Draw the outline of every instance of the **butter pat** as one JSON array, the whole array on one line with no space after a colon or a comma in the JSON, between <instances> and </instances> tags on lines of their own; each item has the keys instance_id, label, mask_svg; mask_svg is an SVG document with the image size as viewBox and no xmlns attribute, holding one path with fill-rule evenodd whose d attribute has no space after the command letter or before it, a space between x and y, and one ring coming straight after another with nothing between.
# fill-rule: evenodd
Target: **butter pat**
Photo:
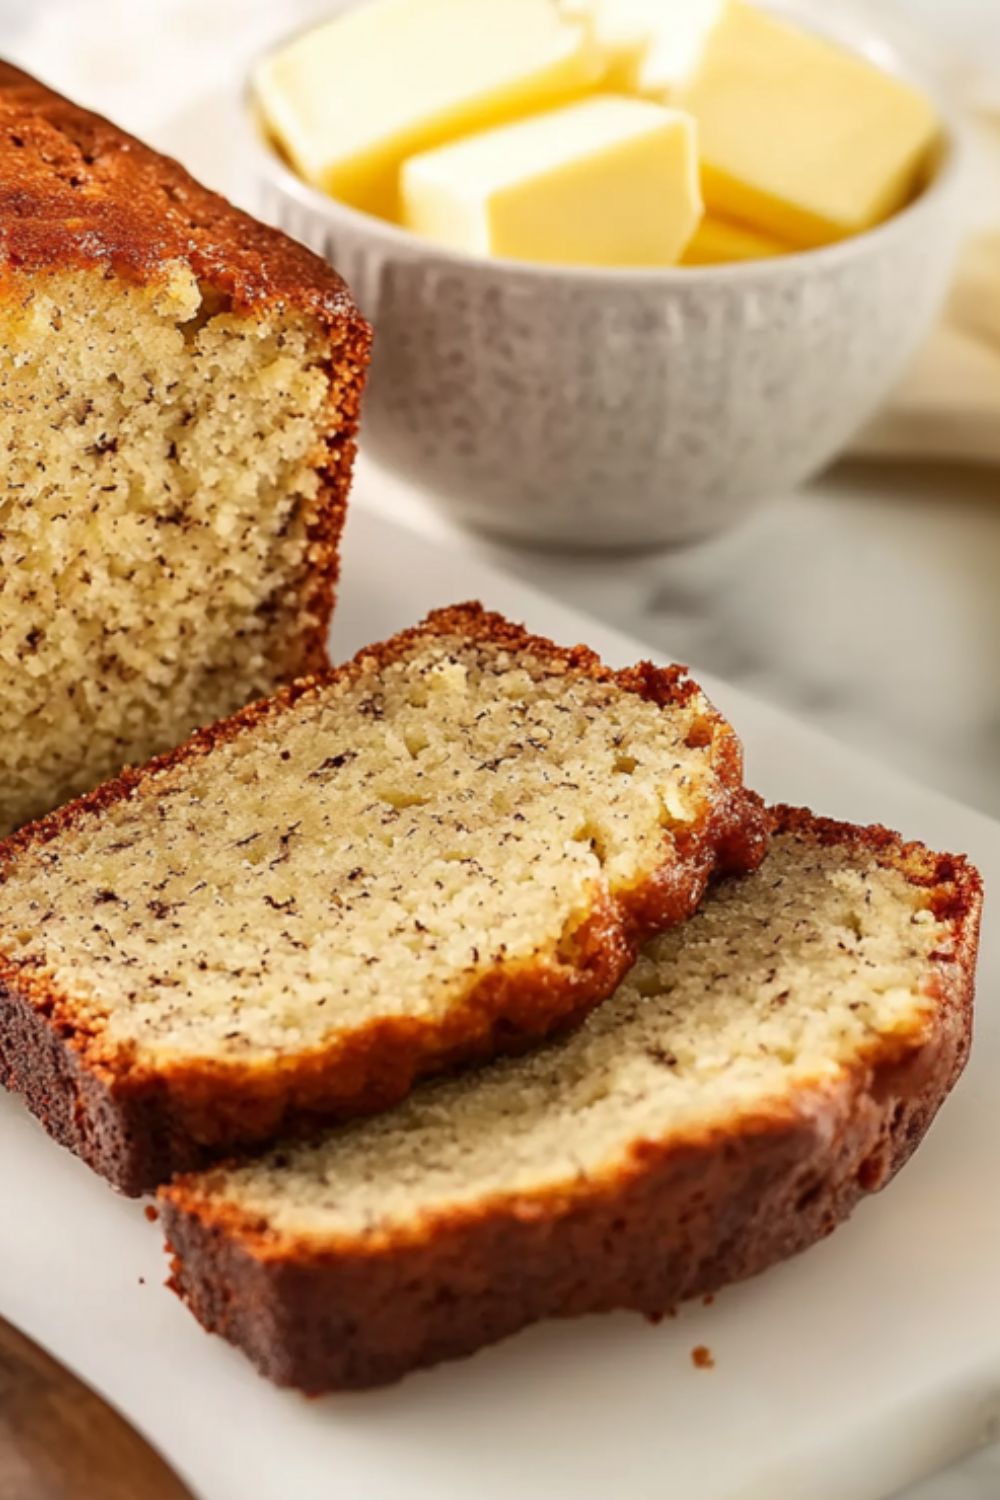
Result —
<instances>
[{"instance_id":1,"label":"butter pat","mask_svg":"<svg viewBox=\"0 0 1000 1500\"><path fill-rule=\"evenodd\" d=\"M689 266L718 264L770 258L789 253L793 247L751 227L707 213L699 224L682 257L682 263Z\"/></svg>"},{"instance_id":2,"label":"butter pat","mask_svg":"<svg viewBox=\"0 0 1000 1500\"><path fill-rule=\"evenodd\" d=\"M701 213L694 128L689 116L655 103L611 95L600 95L462 140L410 159L402 171L402 215L405 226L458 251L550 263L607 266L674 264L694 230Z\"/></svg>"},{"instance_id":3,"label":"butter pat","mask_svg":"<svg viewBox=\"0 0 1000 1500\"><path fill-rule=\"evenodd\" d=\"M644 39L631 87L642 95L670 102L698 69L710 32L724 10L722 0L596 0L595 27L599 44L606 35L625 37L630 26L634 34L641 31Z\"/></svg>"},{"instance_id":4,"label":"butter pat","mask_svg":"<svg viewBox=\"0 0 1000 1500\"><path fill-rule=\"evenodd\" d=\"M620 17L608 14L602 0L560 0L560 8L564 14L593 26L593 35L603 57L602 87L606 90L629 93L636 92L642 63L650 45L651 35L648 25L641 23L636 25L631 15ZM658 0L645 0L648 5L656 4ZM639 5L644 0L636 0Z\"/></svg>"},{"instance_id":5,"label":"butter pat","mask_svg":"<svg viewBox=\"0 0 1000 1500\"><path fill-rule=\"evenodd\" d=\"M405 157L456 137L563 101L592 89L602 76L603 62L588 23L561 15L551 0L371 0L302 35L263 62L255 75L255 91L264 123L302 177L333 196L357 208L391 218L397 215L399 166Z\"/></svg>"},{"instance_id":6,"label":"butter pat","mask_svg":"<svg viewBox=\"0 0 1000 1500\"><path fill-rule=\"evenodd\" d=\"M821 245L872 227L904 204L919 184L939 128L931 102L911 86L825 40L793 28L737 0L730 0L723 16L710 33L698 72L680 94L681 103L696 117L699 130L703 189L709 210L753 225L802 248Z\"/></svg>"},{"instance_id":7,"label":"butter pat","mask_svg":"<svg viewBox=\"0 0 1000 1500\"><path fill-rule=\"evenodd\" d=\"M592 20L595 38L606 59L605 86L667 102L696 69L710 29L723 11L723 0L561 0L565 13Z\"/></svg>"},{"instance_id":8,"label":"butter pat","mask_svg":"<svg viewBox=\"0 0 1000 1500\"><path fill-rule=\"evenodd\" d=\"M698 70L712 30L724 12L723 0L671 0L666 4L655 5L656 0L646 0L655 6L657 21L638 72L637 89L644 95L669 101L676 100L679 92ZM602 0L606 4L622 3L622 0Z\"/></svg>"}]
</instances>

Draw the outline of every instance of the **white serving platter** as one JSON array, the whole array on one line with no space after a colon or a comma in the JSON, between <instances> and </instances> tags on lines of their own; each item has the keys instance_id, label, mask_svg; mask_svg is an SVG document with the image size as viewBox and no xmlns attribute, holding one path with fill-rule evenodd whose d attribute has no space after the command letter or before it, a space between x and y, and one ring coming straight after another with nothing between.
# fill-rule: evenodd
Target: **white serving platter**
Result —
<instances>
[{"instance_id":1,"label":"white serving platter","mask_svg":"<svg viewBox=\"0 0 1000 1500\"><path fill-rule=\"evenodd\" d=\"M266 1385L237 1352L205 1334L165 1287L160 1230L48 1138L14 1098L0 1097L0 1310L115 1402L167 1455L203 1500L656 1500L879 1500L1000 1432L1000 928L988 903L982 954L977 1035L971 1065L916 1158L886 1192L864 1204L851 1222L807 1255L656 1326L626 1313L540 1326L464 1361L416 1375L387 1391L309 1401ZM433 606L475 596L562 642L585 640L616 665L649 654L644 647L442 544L434 543L356 506L350 519L334 647L338 658L413 621ZM1000 888L1000 825L917 787L738 691L701 679L745 739L750 779L765 794L850 819L883 821L938 847L969 852L983 871L989 891ZM715 1368L695 1369L690 1350L701 1343L713 1350Z\"/></svg>"}]
</instances>

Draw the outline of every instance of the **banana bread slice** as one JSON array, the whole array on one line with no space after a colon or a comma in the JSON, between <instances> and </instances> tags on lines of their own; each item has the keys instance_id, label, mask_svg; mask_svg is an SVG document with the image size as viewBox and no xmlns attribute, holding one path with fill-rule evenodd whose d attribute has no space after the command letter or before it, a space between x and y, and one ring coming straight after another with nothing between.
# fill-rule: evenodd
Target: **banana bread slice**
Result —
<instances>
[{"instance_id":1,"label":"banana bread slice","mask_svg":"<svg viewBox=\"0 0 1000 1500\"><path fill-rule=\"evenodd\" d=\"M569 1038L465 1077L429 1085L380 1118L341 1128L315 1143L283 1146L259 1160L184 1179L162 1193L175 1287L204 1325L239 1345L272 1380L315 1392L391 1381L415 1367L467 1353L539 1319L620 1307L656 1312L759 1271L829 1233L865 1193L881 1187L910 1155L961 1069L969 1049L980 879L964 861L902 843L886 830L852 828L786 809L775 812L771 852L757 873L718 884L691 921L651 942L619 990Z\"/></svg>"},{"instance_id":2,"label":"banana bread slice","mask_svg":"<svg viewBox=\"0 0 1000 1500\"><path fill-rule=\"evenodd\" d=\"M339 276L306 249L245 216L192 180L181 167L6 64L0 64L0 833L6 832L133 763L176 744L194 729L326 663L326 638L369 333Z\"/></svg>"},{"instance_id":3,"label":"banana bread slice","mask_svg":"<svg viewBox=\"0 0 1000 1500\"><path fill-rule=\"evenodd\" d=\"M714 868L747 868L763 855L763 822L756 799L742 788L740 747L733 733L680 668L609 671L584 649L565 652L472 605L434 614L423 626L365 652L344 670L299 684L207 730L147 769L129 773L0 844L0 1080L22 1093L53 1134L128 1192L142 1191L214 1148L273 1139L279 1130L386 1105L404 1094L417 1074L520 1045L573 1018L612 991L645 937L691 912Z\"/></svg>"}]
</instances>

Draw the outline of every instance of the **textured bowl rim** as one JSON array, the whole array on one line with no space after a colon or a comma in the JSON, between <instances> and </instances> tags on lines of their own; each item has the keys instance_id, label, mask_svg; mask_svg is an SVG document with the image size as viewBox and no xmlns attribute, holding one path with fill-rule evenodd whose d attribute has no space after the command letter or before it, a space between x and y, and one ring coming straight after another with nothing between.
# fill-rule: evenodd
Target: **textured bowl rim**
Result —
<instances>
[{"instance_id":1,"label":"textured bowl rim","mask_svg":"<svg viewBox=\"0 0 1000 1500\"><path fill-rule=\"evenodd\" d=\"M938 87L908 58L904 50L873 26L854 45L840 33L835 39L863 57L877 48L880 70L909 80L932 101L940 123L940 154L932 178L911 201L880 224L826 245L753 260L694 266L600 267L530 261L454 250L327 195L301 178L266 138L260 124L254 97L254 76L259 63L296 37L323 23L315 20L270 44L254 62L244 81L241 115L243 133L257 171L271 186L335 230L338 225L411 257L482 274L499 273L525 281L552 279L599 286L678 287L719 283L752 284L815 267L818 271L874 253L914 229L952 193L960 178L965 152L964 127Z\"/></svg>"}]
</instances>

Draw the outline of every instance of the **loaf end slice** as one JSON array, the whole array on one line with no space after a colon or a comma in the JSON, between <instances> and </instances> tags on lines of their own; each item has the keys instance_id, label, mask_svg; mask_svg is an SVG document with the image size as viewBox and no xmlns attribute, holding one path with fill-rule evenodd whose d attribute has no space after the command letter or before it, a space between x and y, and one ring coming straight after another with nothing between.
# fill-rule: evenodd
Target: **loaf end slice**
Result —
<instances>
[{"instance_id":1,"label":"loaf end slice","mask_svg":"<svg viewBox=\"0 0 1000 1500\"><path fill-rule=\"evenodd\" d=\"M570 1037L466 1077L428 1085L388 1115L335 1130L312 1144L288 1144L254 1161L190 1177L162 1192L163 1216L173 1256L173 1285L205 1327L233 1341L271 1380L313 1392L390 1382L416 1367L468 1353L539 1319L622 1307L654 1313L767 1268L830 1232L864 1196L886 1183L914 1150L960 1071L968 1053L981 889L968 863L906 843L881 828L859 829L779 808L769 855L757 873L719 883L691 921L653 941L615 994Z\"/></svg>"},{"instance_id":2,"label":"loaf end slice","mask_svg":"<svg viewBox=\"0 0 1000 1500\"><path fill-rule=\"evenodd\" d=\"M393 1103L419 1075L521 1047L580 1016L614 989L645 937L690 915L713 872L752 867L764 852L764 826L758 800L744 790L737 737L681 669L643 666L615 673L582 648L563 651L474 605L437 612L422 626L366 651L342 670L308 680L197 735L177 752L115 781L0 845L0 1078L21 1093L53 1134L126 1191L139 1192L215 1153Z\"/></svg>"},{"instance_id":3,"label":"loaf end slice","mask_svg":"<svg viewBox=\"0 0 1000 1500\"><path fill-rule=\"evenodd\" d=\"M304 247L242 214L171 161L5 63L0 68L0 834L185 739L190 732L295 678L323 667L370 332L338 274Z\"/></svg>"}]
</instances>

